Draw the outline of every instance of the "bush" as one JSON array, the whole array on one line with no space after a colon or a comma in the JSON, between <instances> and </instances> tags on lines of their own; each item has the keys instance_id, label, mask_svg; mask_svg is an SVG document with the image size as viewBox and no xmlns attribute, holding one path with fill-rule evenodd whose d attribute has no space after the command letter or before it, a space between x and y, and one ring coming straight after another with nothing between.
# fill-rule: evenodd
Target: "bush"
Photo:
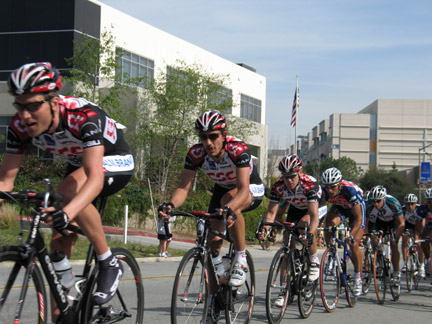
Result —
<instances>
[{"instance_id":1,"label":"bush","mask_svg":"<svg viewBox=\"0 0 432 324\"><path fill-rule=\"evenodd\" d=\"M7 204L3 204L0 209L0 228L3 229L11 229L18 228L20 221L19 213L15 207L14 205Z\"/></svg>"}]
</instances>

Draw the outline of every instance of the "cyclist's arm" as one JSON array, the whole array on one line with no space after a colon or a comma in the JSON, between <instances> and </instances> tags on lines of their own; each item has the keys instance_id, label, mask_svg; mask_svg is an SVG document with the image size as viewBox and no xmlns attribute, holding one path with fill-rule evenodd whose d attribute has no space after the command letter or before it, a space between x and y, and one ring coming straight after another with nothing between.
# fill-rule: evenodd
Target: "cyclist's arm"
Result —
<instances>
[{"instance_id":1,"label":"cyclist's arm","mask_svg":"<svg viewBox=\"0 0 432 324\"><path fill-rule=\"evenodd\" d=\"M103 145L86 148L84 149L83 156L83 168L86 175L86 181L77 194L63 207L63 211L69 216L69 220L73 220L82 210L92 203L95 198L99 195L103 188L104 183L103 160L104 152L105 150Z\"/></svg>"},{"instance_id":2,"label":"cyclist's arm","mask_svg":"<svg viewBox=\"0 0 432 324\"><path fill-rule=\"evenodd\" d=\"M355 205L352 208L352 213L354 216L354 223L350 233L355 239L357 237L357 233L361 230L362 218L362 212L361 205L360 203Z\"/></svg>"},{"instance_id":3,"label":"cyclist's arm","mask_svg":"<svg viewBox=\"0 0 432 324\"><path fill-rule=\"evenodd\" d=\"M405 228L405 222L403 214L401 215L396 217L396 220L398 224L396 228L395 234L396 238L400 237L402 234Z\"/></svg>"},{"instance_id":4,"label":"cyclist's arm","mask_svg":"<svg viewBox=\"0 0 432 324\"><path fill-rule=\"evenodd\" d=\"M18 173L19 169L24 158L24 154L17 154L5 153L2 162L0 169L0 190L5 191L12 191L14 187L14 182Z\"/></svg>"},{"instance_id":5,"label":"cyclist's arm","mask_svg":"<svg viewBox=\"0 0 432 324\"><path fill-rule=\"evenodd\" d=\"M263 222L273 222L275 218L276 214L277 209L278 211L278 202L270 201L267 212L264 217L263 220ZM259 239L262 240L264 239L264 233L270 229L270 226L266 225L262 226L262 231L257 235L259 235Z\"/></svg>"},{"instance_id":6,"label":"cyclist's arm","mask_svg":"<svg viewBox=\"0 0 432 324\"><path fill-rule=\"evenodd\" d=\"M313 235L316 235L316 233L319 223L319 211L318 213L319 203L317 202L311 202L309 203L308 204L308 211L310 216L309 233Z\"/></svg>"},{"instance_id":7,"label":"cyclist's arm","mask_svg":"<svg viewBox=\"0 0 432 324\"><path fill-rule=\"evenodd\" d=\"M170 199L170 202L174 204L175 208L177 208L181 206L185 201L188 195L189 190L197 172L197 170L184 169L182 173L182 174L179 187L174 191Z\"/></svg>"},{"instance_id":8,"label":"cyclist's arm","mask_svg":"<svg viewBox=\"0 0 432 324\"><path fill-rule=\"evenodd\" d=\"M237 167L236 170L237 183L236 185L238 190L236 194L229 202L224 205L229 207L234 211L235 211L241 208L246 200L250 200L250 171L249 167Z\"/></svg>"}]
</instances>

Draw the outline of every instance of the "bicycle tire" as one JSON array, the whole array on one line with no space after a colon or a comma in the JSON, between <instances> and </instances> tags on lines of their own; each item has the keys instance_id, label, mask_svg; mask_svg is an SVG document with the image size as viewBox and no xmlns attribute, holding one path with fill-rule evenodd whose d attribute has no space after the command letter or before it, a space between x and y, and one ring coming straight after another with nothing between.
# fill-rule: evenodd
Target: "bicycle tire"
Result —
<instances>
[{"instance_id":1,"label":"bicycle tire","mask_svg":"<svg viewBox=\"0 0 432 324\"><path fill-rule=\"evenodd\" d=\"M180 263L177 271L173 288L171 303L171 324L184 323L205 323L209 309L208 290L208 284L207 272L204 265L204 257L200 249L194 248L186 252Z\"/></svg>"},{"instance_id":2,"label":"bicycle tire","mask_svg":"<svg viewBox=\"0 0 432 324\"><path fill-rule=\"evenodd\" d=\"M359 297L354 295L354 292L356 277L354 265L350 256L350 254L348 254L345 259L345 292L348 304L351 308L355 307L355 306L357 302L358 298Z\"/></svg>"},{"instance_id":3,"label":"bicycle tire","mask_svg":"<svg viewBox=\"0 0 432 324\"><path fill-rule=\"evenodd\" d=\"M322 256L320 267L320 286L321 298L326 311L330 313L335 311L338 303L340 291L340 281L339 270L335 256L333 248L327 248L324 252Z\"/></svg>"},{"instance_id":4,"label":"bicycle tire","mask_svg":"<svg viewBox=\"0 0 432 324\"><path fill-rule=\"evenodd\" d=\"M282 248L277 251L272 260L267 278L266 293L266 314L270 324L279 324L283 318L289 298L292 276L292 264L288 249ZM277 306L276 303L282 293L283 295L283 302L282 306Z\"/></svg>"},{"instance_id":5,"label":"bicycle tire","mask_svg":"<svg viewBox=\"0 0 432 324\"><path fill-rule=\"evenodd\" d=\"M416 271L415 267L416 267L414 256L413 254L409 253L406 264L406 268L405 273L406 277L407 289L410 294L414 288L415 284Z\"/></svg>"},{"instance_id":6,"label":"bicycle tire","mask_svg":"<svg viewBox=\"0 0 432 324\"><path fill-rule=\"evenodd\" d=\"M253 260L251 254L246 250L247 261L249 270L246 274L246 279L245 284L239 287L235 287L228 286L226 290L226 299L225 316L227 324L248 324L252 315L255 297L255 273Z\"/></svg>"},{"instance_id":7,"label":"bicycle tire","mask_svg":"<svg viewBox=\"0 0 432 324\"><path fill-rule=\"evenodd\" d=\"M298 290L298 306L301 317L305 319L309 317L313 310L316 296L317 284L318 280L310 281L308 280L311 264L309 261L309 255L307 254L306 258L308 259L303 265L297 279L298 280L297 284Z\"/></svg>"},{"instance_id":8,"label":"bicycle tire","mask_svg":"<svg viewBox=\"0 0 432 324\"><path fill-rule=\"evenodd\" d=\"M369 291L371 282L373 277L373 253L368 249L364 249L362 259L363 260L362 265L361 273L362 281L362 287L363 295L367 295Z\"/></svg>"},{"instance_id":9,"label":"bicycle tire","mask_svg":"<svg viewBox=\"0 0 432 324\"><path fill-rule=\"evenodd\" d=\"M0 323L14 323L16 309L21 291L21 289L14 289L15 285L6 290L7 280L12 276L16 276L14 281L9 284L20 283L21 286L26 268L25 265L28 261L22 257L23 248L19 246L4 246L0 248L0 261L5 268L10 269L10 273L0 276L0 289L2 293L0 305ZM34 323L43 324L48 322L47 315L48 304L47 303L47 296L41 271L37 264L33 263L33 270L29 285L29 289L26 293L23 310L20 321L23 323ZM29 292L34 288L34 294L29 294Z\"/></svg>"},{"instance_id":10,"label":"bicycle tire","mask_svg":"<svg viewBox=\"0 0 432 324\"><path fill-rule=\"evenodd\" d=\"M374 280L375 290L377 298L379 304L383 304L385 300L387 285L387 275L388 269L386 269L385 263L384 256L376 250L374 257L374 265L373 269L374 273Z\"/></svg>"},{"instance_id":11,"label":"bicycle tire","mask_svg":"<svg viewBox=\"0 0 432 324\"><path fill-rule=\"evenodd\" d=\"M399 284L395 284L393 278L390 278L389 281L389 285L391 294L394 301L398 301L399 300L401 287L400 280L398 280L399 282ZM392 268L391 261L389 260L387 260L387 267L389 270L389 273L389 274L394 272L389 269L393 269Z\"/></svg>"},{"instance_id":12,"label":"bicycle tire","mask_svg":"<svg viewBox=\"0 0 432 324\"><path fill-rule=\"evenodd\" d=\"M103 323L108 322L112 323L120 321L123 323L130 323L139 324L143 322L144 312L144 291L140 269L136 260L128 250L123 248L111 248L112 254L116 256L122 264L123 268L123 276L118 286L115 296L108 302L102 305L95 305L92 301L92 296L97 287L97 283L99 271L97 265L93 270L91 275L87 283L86 294L84 295L82 304L83 310L81 316L82 323Z\"/></svg>"}]
</instances>

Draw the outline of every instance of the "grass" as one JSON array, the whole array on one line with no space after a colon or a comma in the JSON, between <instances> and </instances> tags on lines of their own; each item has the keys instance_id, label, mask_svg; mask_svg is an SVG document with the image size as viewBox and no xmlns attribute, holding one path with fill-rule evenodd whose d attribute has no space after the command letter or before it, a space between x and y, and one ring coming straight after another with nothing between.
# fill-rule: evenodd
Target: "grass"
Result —
<instances>
[{"instance_id":1,"label":"grass","mask_svg":"<svg viewBox=\"0 0 432 324\"><path fill-rule=\"evenodd\" d=\"M158 253L158 246L143 245L138 243L129 243L125 244L120 240L112 239L114 240L108 240L108 244L111 248L116 247L123 247L129 250L133 254L135 258L157 257ZM19 242L18 237L20 230L19 224L17 224L11 228L4 228L0 229L0 246L18 244ZM86 258L89 242L86 237L80 237L76 242L71 260L80 260ZM169 252L174 256L183 256L186 251L173 249L169 248ZM46 233L43 235L47 246L51 238L51 234ZM27 237L28 231L24 231L23 241L25 241Z\"/></svg>"}]
</instances>

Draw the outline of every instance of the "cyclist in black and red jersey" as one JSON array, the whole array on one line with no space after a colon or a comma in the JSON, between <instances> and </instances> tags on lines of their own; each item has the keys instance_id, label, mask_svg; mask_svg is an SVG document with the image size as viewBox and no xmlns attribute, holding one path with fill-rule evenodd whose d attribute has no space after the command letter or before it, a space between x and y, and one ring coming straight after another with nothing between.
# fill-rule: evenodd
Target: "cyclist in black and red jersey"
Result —
<instances>
[{"instance_id":1,"label":"cyclist in black and red jersey","mask_svg":"<svg viewBox=\"0 0 432 324\"><path fill-rule=\"evenodd\" d=\"M65 197L61 208L50 207L43 211L51 213L47 221L54 229L50 246L52 250L63 250L69 258L77 237L73 233L66 238L59 234L72 221L78 223L94 247L98 258L100 271L97 290L93 297L95 304L102 304L110 300L114 295L123 270L121 265L109 249L103 230L100 216L96 208L92 203L95 197L111 195L125 186L130 180L134 166L134 161L129 148L115 122L99 107L83 98L65 97L58 94L62 87L60 72L47 62L26 64L11 73L8 82L9 93L15 98L13 105L17 111L10 124L7 139L7 146L0 170L0 190L9 191L13 189L15 180L27 149L30 143L45 151L66 158L68 163L65 177L58 186L57 191Z\"/></svg>"},{"instance_id":2,"label":"cyclist in black and red jersey","mask_svg":"<svg viewBox=\"0 0 432 324\"><path fill-rule=\"evenodd\" d=\"M248 269L245 250L245 224L242 212L253 210L261 204L264 194L264 186L252 161L252 156L248 147L244 142L237 138L227 135L227 121L224 115L218 111L206 111L196 119L195 128L199 136L200 143L191 147L187 154L179 187L174 191L169 202L164 203L159 209L159 215L168 219L170 211L181 206L187 198L189 190L199 168L215 182L213 194L207 211L212 213L218 210L222 214L228 216L227 221L228 227L233 229L232 231L235 248L235 257L231 271L229 285L236 287L243 285L246 279L246 273ZM219 252L222 246L222 240L213 236L211 240L211 250ZM216 221L211 224L217 231L223 231L223 222ZM235 213L237 220L232 223L232 217ZM162 212L166 207L167 213Z\"/></svg>"},{"instance_id":3,"label":"cyclist in black and red jersey","mask_svg":"<svg viewBox=\"0 0 432 324\"><path fill-rule=\"evenodd\" d=\"M286 221L290 222L294 222L301 226L307 221L310 226L308 236L311 266L308 279L313 282L319 278L319 269L320 263L317 251L317 240L316 238L317 230L320 220L327 214L327 207L322 192L322 190L316 179L309 175L302 173L302 161L297 155L294 154L283 157L279 164L278 168L281 173L281 177L276 181L272 187L270 197L270 201L267 212L263 220L265 222L281 221L287 207L289 205ZM276 306L282 307L284 300L284 292L275 302ZM263 240L265 233L269 226L264 226L263 230L258 235L258 239Z\"/></svg>"}]
</instances>

